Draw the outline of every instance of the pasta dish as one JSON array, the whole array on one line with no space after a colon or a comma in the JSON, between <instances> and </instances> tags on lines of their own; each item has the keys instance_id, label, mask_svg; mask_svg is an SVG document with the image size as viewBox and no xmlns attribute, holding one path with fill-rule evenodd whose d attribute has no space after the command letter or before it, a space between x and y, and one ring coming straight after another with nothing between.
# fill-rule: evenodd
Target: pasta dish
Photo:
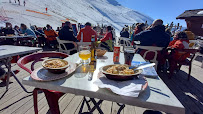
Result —
<instances>
[{"instance_id":1,"label":"pasta dish","mask_svg":"<svg viewBox=\"0 0 203 114\"><path fill-rule=\"evenodd\" d=\"M111 74L115 74L124 75L135 74L134 70L130 69L129 68L127 65L117 65L110 67L105 71Z\"/></svg>"},{"instance_id":2,"label":"pasta dish","mask_svg":"<svg viewBox=\"0 0 203 114\"><path fill-rule=\"evenodd\" d=\"M63 67L69 64L67 63L69 62L58 59L52 59L54 60L49 60L44 63L44 66L50 68L58 68Z\"/></svg>"}]
</instances>

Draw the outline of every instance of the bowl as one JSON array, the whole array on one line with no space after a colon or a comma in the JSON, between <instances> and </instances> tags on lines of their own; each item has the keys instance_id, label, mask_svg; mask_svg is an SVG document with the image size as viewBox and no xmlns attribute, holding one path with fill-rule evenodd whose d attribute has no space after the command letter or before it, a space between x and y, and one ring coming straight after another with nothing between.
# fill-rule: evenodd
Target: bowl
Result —
<instances>
[{"instance_id":1,"label":"bowl","mask_svg":"<svg viewBox=\"0 0 203 114\"><path fill-rule=\"evenodd\" d=\"M42 63L42 66L50 72L56 74L64 73L65 71L69 66L68 61L61 59L46 59L48 60L44 60ZM57 60L65 63L66 65L61 67L55 68L48 67L46 66L47 62L54 61Z\"/></svg>"},{"instance_id":2,"label":"bowl","mask_svg":"<svg viewBox=\"0 0 203 114\"><path fill-rule=\"evenodd\" d=\"M107 51L102 49L96 49L96 52L98 57L102 57Z\"/></svg>"},{"instance_id":3,"label":"bowl","mask_svg":"<svg viewBox=\"0 0 203 114\"><path fill-rule=\"evenodd\" d=\"M105 71L110 67L117 65L115 64L113 65L109 65L101 67L101 69L100 69L103 74L109 79L119 81L131 80L135 78L139 78L137 76L142 73L143 70L142 69L136 70L138 71L133 74L112 74ZM128 66L129 68L129 65L125 65Z\"/></svg>"}]
</instances>

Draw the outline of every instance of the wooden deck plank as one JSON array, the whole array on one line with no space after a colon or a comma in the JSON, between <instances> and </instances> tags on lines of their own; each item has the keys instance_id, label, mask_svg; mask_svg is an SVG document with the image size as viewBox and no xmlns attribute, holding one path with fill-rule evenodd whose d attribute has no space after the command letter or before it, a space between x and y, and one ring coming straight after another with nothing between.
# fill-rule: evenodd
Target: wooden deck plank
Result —
<instances>
[{"instance_id":1,"label":"wooden deck plank","mask_svg":"<svg viewBox=\"0 0 203 114\"><path fill-rule=\"evenodd\" d=\"M192 113L191 109L190 104L187 103L191 103L187 101L189 100L189 101L191 100L187 98L189 97L185 96L185 95L181 90L177 84L173 82L173 80L168 79L168 77L166 75L162 74L160 75L162 79L163 79L165 83L170 89L182 104L185 108L187 113L188 114Z\"/></svg>"},{"instance_id":2,"label":"wooden deck plank","mask_svg":"<svg viewBox=\"0 0 203 114\"><path fill-rule=\"evenodd\" d=\"M180 73L178 73L177 80L175 80L177 84L179 82L182 84L179 84L181 89L186 93L184 94L188 94L187 95L196 105L202 112L203 110L203 103L202 105L203 100L203 96L202 96L203 94L198 90L196 89L200 87L196 87L191 84L191 83L180 78L182 78L182 77Z\"/></svg>"},{"instance_id":3,"label":"wooden deck plank","mask_svg":"<svg viewBox=\"0 0 203 114\"><path fill-rule=\"evenodd\" d=\"M88 108L86 104L85 102L82 112L89 112ZM80 108L82 104L82 101L79 106L75 112L74 114L78 114L80 110ZM90 107L92 103L93 102L89 102ZM82 100L83 102L83 99Z\"/></svg>"},{"instance_id":4,"label":"wooden deck plank","mask_svg":"<svg viewBox=\"0 0 203 114\"><path fill-rule=\"evenodd\" d=\"M105 114L111 114L111 113L113 102L109 101L103 101L102 105L101 103L101 108L104 113Z\"/></svg>"},{"instance_id":5,"label":"wooden deck plank","mask_svg":"<svg viewBox=\"0 0 203 114\"><path fill-rule=\"evenodd\" d=\"M125 114L136 114L135 111L135 107L134 106L126 105L125 104L124 113Z\"/></svg>"},{"instance_id":6,"label":"wooden deck plank","mask_svg":"<svg viewBox=\"0 0 203 114\"><path fill-rule=\"evenodd\" d=\"M22 98L26 96L26 95L30 95L28 94L26 94L22 91L18 92L20 91L17 91L16 94L12 95L14 94L9 94L13 96L12 97L8 96L10 99L7 99L5 95L5 98L1 100L4 102L0 105L0 109L1 111L0 112L4 111L5 108L11 105L11 106L15 106L16 105L12 103L20 103L19 99L20 101L20 99L24 100ZM30 87L27 89L30 91L33 89Z\"/></svg>"},{"instance_id":7,"label":"wooden deck plank","mask_svg":"<svg viewBox=\"0 0 203 114\"><path fill-rule=\"evenodd\" d=\"M60 108L60 112L63 113L67 106L68 106L75 96L74 94L67 94L59 103Z\"/></svg>"},{"instance_id":8,"label":"wooden deck plank","mask_svg":"<svg viewBox=\"0 0 203 114\"><path fill-rule=\"evenodd\" d=\"M33 104L34 106L33 102L33 96L31 96L32 98L32 99L31 99L27 102L22 105L21 106L21 107L14 111L12 114L23 114L29 110L31 108L33 108ZM39 102L42 98L43 100L44 95L43 94L39 94L38 96L38 100Z\"/></svg>"},{"instance_id":9,"label":"wooden deck plank","mask_svg":"<svg viewBox=\"0 0 203 114\"><path fill-rule=\"evenodd\" d=\"M47 103L47 101L45 97L44 97L40 100L38 100L38 112L41 112L40 111ZM26 112L24 113L26 114L34 114L34 107L32 107ZM47 106L48 106L49 105L47 105ZM44 114L44 111L43 113ZM40 114L41 114L41 113L40 113Z\"/></svg>"},{"instance_id":10,"label":"wooden deck plank","mask_svg":"<svg viewBox=\"0 0 203 114\"><path fill-rule=\"evenodd\" d=\"M112 110L111 114L117 114L117 113L119 109L121 107L116 104L118 103L113 102L112 106ZM120 114L124 114L124 110L122 110Z\"/></svg>"},{"instance_id":11,"label":"wooden deck plank","mask_svg":"<svg viewBox=\"0 0 203 114\"><path fill-rule=\"evenodd\" d=\"M49 107L48 103L44 105L38 112L40 114L44 114L48 112L49 111ZM66 94L62 96L61 97L59 100L60 103L66 95ZM45 100L46 98L44 94Z\"/></svg>"},{"instance_id":12,"label":"wooden deck plank","mask_svg":"<svg viewBox=\"0 0 203 114\"><path fill-rule=\"evenodd\" d=\"M68 106L64 111L63 114L74 114L78 107L81 102L82 102L83 96L75 96Z\"/></svg>"}]
</instances>

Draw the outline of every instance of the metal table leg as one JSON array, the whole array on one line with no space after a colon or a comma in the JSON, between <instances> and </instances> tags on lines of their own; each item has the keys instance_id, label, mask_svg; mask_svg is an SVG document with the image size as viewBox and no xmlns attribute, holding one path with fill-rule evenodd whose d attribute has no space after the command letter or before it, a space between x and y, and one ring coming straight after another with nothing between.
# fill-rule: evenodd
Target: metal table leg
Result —
<instances>
[{"instance_id":1,"label":"metal table leg","mask_svg":"<svg viewBox=\"0 0 203 114\"><path fill-rule=\"evenodd\" d=\"M10 60L11 62L11 57L7 58L6 57L6 61L5 66L6 66L8 70L7 77L6 85L6 89L7 91L9 86L9 82L11 71L11 64Z\"/></svg>"},{"instance_id":2,"label":"metal table leg","mask_svg":"<svg viewBox=\"0 0 203 114\"><path fill-rule=\"evenodd\" d=\"M7 76L6 89L7 91L9 86L9 81L11 74L12 74L14 78L25 92L27 93L31 93L33 92L28 92L18 79L15 74L11 69L11 63L12 57L8 57L10 58L6 58L6 60L5 65L8 70Z\"/></svg>"},{"instance_id":3,"label":"metal table leg","mask_svg":"<svg viewBox=\"0 0 203 114\"><path fill-rule=\"evenodd\" d=\"M83 100L82 104L80 108L79 114L81 114L85 103L87 104L89 112L92 114L93 114L94 110L97 109L98 110L100 114L104 114L99 105L103 102L103 100L99 100L97 103L96 100L94 98L90 98L90 100L88 100L84 97ZM116 104L121 107L119 109L117 113L117 114L121 114L119 113L125 108L125 104L122 104L118 103ZM89 105L89 102L91 101L94 105L95 106L91 108Z\"/></svg>"},{"instance_id":4,"label":"metal table leg","mask_svg":"<svg viewBox=\"0 0 203 114\"><path fill-rule=\"evenodd\" d=\"M122 104L118 103L116 104L121 107L119 109L117 113L117 114L121 114L119 113L125 108L125 104Z\"/></svg>"}]
</instances>

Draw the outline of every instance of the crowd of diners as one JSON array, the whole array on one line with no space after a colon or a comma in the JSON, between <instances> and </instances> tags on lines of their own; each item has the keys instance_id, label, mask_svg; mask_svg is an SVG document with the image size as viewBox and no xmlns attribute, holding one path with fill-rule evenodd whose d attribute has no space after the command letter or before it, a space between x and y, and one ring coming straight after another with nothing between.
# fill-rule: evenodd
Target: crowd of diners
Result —
<instances>
[{"instance_id":1,"label":"crowd of diners","mask_svg":"<svg viewBox=\"0 0 203 114\"><path fill-rule=\"evenodd\" d=\"M76 42L91 42L91 37L93 36L95 37L95 41L101 43L101 45L100 46L105 48L109 51L113 51L114 41L116 37L115 36L115 31L112 26L94 26L93 28L91 22L87 22L83 28L79 27L78 26L79 31L77 35L78 36L75 36L71 22L67 21L63 24L63 26L62 27L58 27L56 31L52 29L52 26L48 24L44 27L38 27L35 25L31 25L29 29L25 24L21 23L20 27L16 25L13 28L11 23L7 22L5 28L1 27L0 30L0 36L4 36L13 34L14 35L19 35L23 34L26 35L30 35L36 38L37 38L39 47L47 46L48 47L53 48L57 48L58 43L56 39L57 37L61 40L73 41L75 43L71 44L66 44L66 48L69 49L73 48L78 45L77 44ZM129 40L133 43L131 44L135 46L134 41L140 41L140 45L145 46L151 46L164 47L164 49L169 48L167 47L178 49L188 49L189 47L189 40L194 40L195 36L192 32L187 30L187 29L182 31L178 30L174 33L172 33L170 28L168 26L164 26L162 20L160 19L156 19L152 24L148 26L147 24L141 23L133 24L134 28L133 33L129 32L129 26L125 25L125 26L120 33L120 37L124 37L129 38ZM166 51L162 50L158 56L159 65L158 66L161 70L161 66L165 63L165 57L169 57L170 55L169 62L172 66L173 60L179 58L180 54L176 52L172 54L168 54ZM140 50L136 53L138 53L142 55L145 51L146 50ZM12 44L14 42L10 41L6 43L7 44ZM189 55L189 54L183 58L181 59L186 59ZM76 52L76 51L72 51L71 54L77 53ZM0 44L5 44L5 43L6 42L2 43Z\"/></svg>"},{"instance_id":2,"label":"crowd of diners","mask_svg":"<svg viewBox=\"0 0 203 114\"><path fill-rule=\"evenodd\" d=\"M163 67L166 61L166 58L169 62L169 65L170 67L175 66L177 60L180 59L182 59L178 61L183 61L188 57L191 55L189 53L185 54L184 55L184 56L177 51L171 51L171 53L167 52L169 48L174 50L177 49L189 49L189 40L195 40L195 35L190 31L189 31L186 29L182 31L180 30L176 30L173 35L173 33L169 27L163 25L163 21L160 19L156 19L150 26L146 26L146 24L142 23L137 23L135 28L133 32L130 37L130 33L128 31L128 26L124 27L122 31L120 32L120 36L123 37L129 38L131 41L133 45L134 43L134 41L139 41L141 46L148 46L163 47L163 50L158 53L158 57L157 59L159 63L158 66L158 70L163 70ZM136 52L142 55L143 55L146 50L139 50ZM150 60L153 55L153 53L149 53L146 58Z\"/></svg>"}]
</instances>

